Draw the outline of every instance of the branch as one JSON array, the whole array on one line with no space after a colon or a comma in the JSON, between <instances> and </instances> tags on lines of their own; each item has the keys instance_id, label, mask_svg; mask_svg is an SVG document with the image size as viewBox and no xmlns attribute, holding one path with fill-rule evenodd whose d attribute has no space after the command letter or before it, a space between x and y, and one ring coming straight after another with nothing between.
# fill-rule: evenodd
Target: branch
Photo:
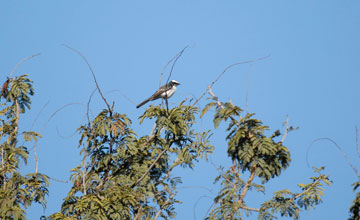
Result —
<instances>
[{"instance_id":1,"label":"branch","mask_svg":"<svg viewBox=\"0 0 360 220\"><path fill-rule=\"evenodd\" d=\"M12 76L21 64L28 60L29 60L35 57L40 55L40 53L36 53L38 54L34 54L28 57L24 58L19 62L18 62L11 72L9 78L13 77Z\"/></svg>"},{"instance_id":2,"label":"branch","mask_svg":"<svg viewBox=\"0 0 360 220\"><path fill-rule=\"evenodd\" d=\"M171 72L170 70L169 76L166 83L168 83L172 74L173 70L174 67L177 61L181 56L186 48L190 47L189 46L185 46L187 47L184 47L182 51L180 51L179 55L178 55L173 63L172 67L171 68Z\"/></svg>"},{"instance_id":3,"label":"branch","mask_svg":"<svg viewBox=\"0 0 360 220\"><path fill-rule=\"evenodd\" d=\"M250 71L252 67L252 64L251 64L248 70L248 83L246 93L246 111L248 114L248 97L249 93L250 81Z\"/></svg>"},{"instance_id":4,"label":"branch","mask_svg":"<svg viewBox=\"0 0 360 220\"><path fill-rule=\"evenodd\" d=\"M93 96L96 90L97 89L94 89L90 96L88 101L87 104L87 110L86 114L88 121L89 127L90 125L91 122L90 121L89 111L90 113L90 103Z\"/></svg>"},{"instance_id":5,"label":"branch","mask_svg":"<svg viewBox=\"0 0 360 220\"><path fill-rule=\"evenodd\" d=\"M356 147L359 158L360 158L360 154L359 143L358 134L358 130L357 126L355 126L356 136Z\"/></svg>"},{"instance_id":6,"label":"branch","mask_svg":"<svg viewBox=\"0 0 360 220\"><path fill-rule=\"evenodd\" d=\"M140 183L150 171L154 166L156 163L167 150L168 149L164 149L157 157L149 167L145 173L137 180L135 184L132 185L132 187L134 187Z\"/></svg>"},{"instance_id":7,"label":"branch","mask_svg":"<svg viewBox=\"0 0 360 220\"><path fill-rule=\"evenodd\" d=\"M83 192L84 195L87 195L86 184L86 155L87 157L85 146L84 147L84 151L83 164L83 168L82 172L83 174L82 178Z\"/></svg>"},{"instance_id":8,"label":"branch","mask_svg":"<svg viewBox=\"0 0 360 220\"><path fill-rule=\"evenodd\" d=\"M240 196L240 198L238 202L238 203L242 204L245 196L246 196L247 193L250 187L252 182L254 179L256 171L256 166L258 165L254 164L256 165L253 165L251 169L251 173L247 182L244 187Z\"/></svg>"},{"instance_id":9,"label":"branch","mask_svg":"<svg viewBox=\"0 0 360 220\"><path fill-rule=\"evenodd\" d=\"M160 215L162 210L167 204L172 198L173 200L173 197L178 193L176 192L172 193L171 195L160 208L157 212L153 220L156 220L159 216Z\"/></svg>"},{"instance_id":10,"label":"branch","mask_svg":"<svg viewBox=\"0 0 360 220\"><path fill-rule=\"evenodd\" d=\"M289 118L287 114L286 118L286 122L285 120L286 125L286 129L282 139L281 139L280 143L281 145L284 141L289 131Z\"/></svg>"},{"instance_id":11,"label":"branch","mask_svg":"<svg viewBox=\"0 0 360 220\"><path fill-rule=\"evenodd\" d=\"M251 60L240 62L235 63L230 65L226 67L222 73L211 83L205 91L195 102L192 106L194 106L197 102L201 100L202 97L206 94L221 77L227 71L231 68L235 66L250 63L252 63L266 59L271 56L269 55L267 55L267 56L259 58L252 60Z\"/></svg>"},{"instance_id":12,"label":"branch","mask_svg":"<svg viewBox=\"0 0 360 220\"><path fill-rule=\"evenodd\" d=\"M346 154L340 146L333 140L329 138L325 137L326 138L318 138L314 140L308 148L307 151L306 156L306 160L308 167L310 167L309 164L308 157L309 151L312 146L314 143L322 140L326 140L329 141L335 145L338 150L342 153L342 155L345 159L348 165L352 168L356 175L357 175L358 179L360 179L360 174L356 168L350 161L350 160Z\"/></svg>"},{"instance_id":13,"label":"branch","mask_svg":"<svg viewBox=\"0 0 360 220\"><path fill-rule=\"evenodd\" d=\"M36 148L37 144L37 140L35 140L34 147L34 155L36 164L35 169L35 173L38 173L38 158Z\"/></svg>"},{"instance_id":14,"label":"branch","mask_svg":"<svg viewBox=\"0 0 360 220\"><path fill-rule=\"evenodd\" d=\"M82 58L88 66L90 71L91 71L94 81L99 92L99 93L107 106L110 113L111 114L112 114L112 110L109 104L102 93L97 81L93 70L91 66L84 55L79 51L71 47L66 44L62 44L62 46L63 46L74 51L75 52L80 56L82 57Z\"/></svg>"},{"instance_id":15,"label":"branch","mask_svg":"<svg viewBox=\"0 0 360 220\"><path fill-rule=\"evenodd\" d=\"M81 103L70 103L65 105L64 105L58 109L49 117L47 121L44 125L42 129L43 132L44 130L47 126L50 121L58 112L67 107L73 105L84 105Z\"/></svg>"},{"instance_id":16,"label":"branch","mask_svg":"<svg viewBox=\"0 0 360 220\"><path fill-rule=\"evenodd\" d=\"M210 159L211 164L212 164L222 177L228 182L235 188L237 187L235 183L234 183L226 177L223 173L224 172L221 172L214 162Z\"/></svg>"},{"instance_id":17,"label":"branch","mask_svg":"<svg viewBox=\"0 0 360 220\"><path fill-rule=\"evenodd\" d=\"M159 86L160 88L161 86L162 76L163 76L165 71L167 67L171 62L175 60L175 62L173 63L169 77L167 81L168 82L172 72L174 66L178 59L182 54L189 46L187 46L185 47L170 60L168 62L163 68L160 75Z\"/></svg>"}]
</instances>

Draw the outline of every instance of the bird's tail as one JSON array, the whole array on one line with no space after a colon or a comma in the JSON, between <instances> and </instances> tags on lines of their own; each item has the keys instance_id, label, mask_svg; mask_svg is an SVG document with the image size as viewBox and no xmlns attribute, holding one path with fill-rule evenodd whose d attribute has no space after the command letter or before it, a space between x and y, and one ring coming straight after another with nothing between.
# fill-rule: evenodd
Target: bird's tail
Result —
<instances>
[{"instance_id":1,"label":"bird's tail","mask_svg":"<svg viewBox=\"0 0 360 220\"><path fill-rule=\"evenodd\" d=\"M151 98L147 99L142 102L135 107L138 108L139 108L151 100L149 99Z\"/></svg>"}]
</instances>

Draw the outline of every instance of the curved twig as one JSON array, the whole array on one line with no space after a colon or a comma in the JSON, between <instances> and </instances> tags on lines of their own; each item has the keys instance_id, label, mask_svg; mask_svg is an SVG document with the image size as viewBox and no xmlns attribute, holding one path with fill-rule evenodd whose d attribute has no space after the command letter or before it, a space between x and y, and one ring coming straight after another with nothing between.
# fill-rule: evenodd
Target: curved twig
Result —
<instances>
[{"instance_id":1,"label":"curved twig","mask_svg":"<svg viewBox=\"0 0 360 220\"><path fill-rule=\"evenodd\" d=\"M111 107L104 96L100 88L96 79L95 73L94 72L91 66L84 55L79 51L76 49L71 47L66 44L63 44L61 45L69 49L70 49L75 52L80 56L82 57L82 58L88 66L88 67L92 74L94 81L99 92L99 93L107 106L110 113L112 113L112 111Z\"/></svg>"},{"instance_id":2,"label":"curved twig","mask_svg":"<svg viewBox=\"0 0 360 220\"><path fill-rule=\"evenodd\" d=\"M329 141L335 145L337 149L341 152L347 163L353 170L359 179L360 181L360 174L357 169L350 161L350 160L347 155L343 150L335 141L330 138L324 137L326 138L318 138L312 141L312 143L310 145L307 150L306 157L307 166L310 167L308 159L308 156L310 149L314 143L319 142L317 141L325 140Z\"/></svg>"},{"instance_id":3,"label":"curved twig","mask_svg":"<svg viewBox=\"0 0 360 220\"><path fill-rule=\"evenodd\" d=\"M166 83L168 83L172 74L174 67L178 60L181 56L185 50L186 49L190 46L187 46L183 48L178 54L178 55L174 61L172 66L167 80Z\"/></svg>"},{"instance_id":4,"label":"curved twig","mask_svg":"<svg viewBox=\"0 0 360 220\"><path fill-rule=\"evenodd\" d=\"M94 89L90 96L88 101L87 104L87 110L86 114L88 121L89 127L90 125L91 122L90 121L89 111L90 113L90 103L92 98L94 94L97 89Z\"/></svg>"},{"instance_id":5,"label":"curved twig","mask_svg":"<svg viewBox=\"0 0 360 220\"><path fill-rule=\"evenodd\" d=\"M81 103L70 103L68 104L67 104L61 107L57 110L49 117L47 121L44 125L42 129L42 131L46 128L51 119L60 111L65 108L69 106L76 105L84 105Z\"/></svg>"},{"instance_id":6,"label":"curved twig","mask_svg":"<svg viewBox=\"0 0 360 220\"><path fill-rule=\"evenodd\" d=\"M190 46L187 46L185 47L171 59L168 62L162 69L160 76L159 85L160 88L161 86L162 76L163 76L166 69L169 64L176 59L180 58L178 57L181 56L185 49L189 47ZM173 63L172 70L174 65ZM176 61L175 62L176 64Z\"/></svg>"},{"instance_id":7,"label":"curved twig","mask_svg":"<svg viewBox=\"0 0 360 220\"><path fill-rule=\"evenodd\" d=\"M23 58L22 60L18 62L14 68L12 70L10 74L9 78L12 78L12 76L21 64L28 60L29 60L35 57L40 55L40 53L36 53L38 54L34 54L28 57Z\"/></svg>"},{"instance_id":8,"label":"curved twig","mask_svg":"<svg viewBox=\"0 0 360 220\"><path fill-rule=\"evenodd\" d=\"M223 75L231 68L235 66L250 63L252 63L266 59L270 57L270 55L267 55L267 56L251 60L240 62L235 63L230 65L226 67L220 75L210 84L202 95L194 102L192 106L193 106L202 99L202 98L213 86L221 77Z\"/></svg>"},{"instance_id":9,"label":"curved twig","mask_svg":"<svg viewBox=\"0 0 360 220\"><path fill-rule=\"evenodd\" d=\"M121 93L119 94L124 97L126 100L135 105L137 105L137 103L132 100L127 96L120 90L118 89L113 89L115 90L111 90L106 93L107 94L115 92Z\"/></svg>"},{"instance_id":10,"label":"curved twig","mask_svg":"<svg viewBox=\"0 0 360 220\"><path fill-rule=\"evenodd\" d=\"M199 197L195 203L193 207L193 216L194 220L196 220L196 207L198 203L199 203L201 199L205 198L209 198L209 199L213 200L213 198L209 196L205 195L203 195Z\"/></svg>"},{"instance_id":11,"label":"curved twig","mask_svg":"<svg viewBox=\"0 0 360 220\"><path fill-rule=\"evenodd\" d=\"M77 134L77 130L76 130L70 135L66 136L61 134L59 129L57 126L56 129L58 136L64 139L68 139L76 135Z\"/></svg>"},{"instance_id":12,"label":"curved twig","mask_svg":"<svg viewBox=\"0 0 360 220\"><path fill-rule=\"evenodd\" d=\"M358 155L359 159L360 157L360 152L359 145L358 132L358 128L359 127L355 126L355 130L356 134L355 133L356 137L356 147Z\"/></svg>"},{"instance_id":13,"label":"curved twig","mask_svg":"<svg viewBox=\"0 0 360 220\"><path fill-rule=\"evenodd\" d=\"M50 101L47 101L46 105L45 103L44 105L41 109L36 116L36 118L34 120L30 129L30 131L32 131L35 125L35 124L37 121L39 117L45 108L46 108Z\"/></svg>"}]
</instances>

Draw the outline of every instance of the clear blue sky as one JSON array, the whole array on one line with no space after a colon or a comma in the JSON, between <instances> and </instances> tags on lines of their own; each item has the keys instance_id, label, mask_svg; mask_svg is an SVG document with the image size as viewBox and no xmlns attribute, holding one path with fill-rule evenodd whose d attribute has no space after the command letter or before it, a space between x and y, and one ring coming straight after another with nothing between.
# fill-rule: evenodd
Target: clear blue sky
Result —
<instances>
[{"instance_id":1,"label":"clear blue sky","mask_svg":"<svg viewBox=\"0 0 360 220\"><path fill-rule=\"evenodd\" d=\"M296 184L307 182L313 172L306 164L306 149L315 138L330 137L343 147L354 165L360 168L355 146L355 125L360 126L359 84L360 80L360 2L355 0L284 1L243 1L239 0L219 1L210 0L158 1L69 1L18 1L2 0L0 4L0 81L4 81L16 63L23 58L36 53L42 54L19 67L17 75L27 73L34 80L35 92L32 108L21 121L22 130L28 130L42 107L49 102L37 121L34 128L45 136L38 144L39 171L58 179L68 180L71 169L80 163L77 135L72 135L77 127L85 121L86 103L95 86L86 65L79 56L60 45L65 43L81 51L91 63L106 97L115 103L116 110L129 116L133 121L133 127L140 135L149 134L153 122L149 121L140 127L137 119L145 109L135 109L136 104L144 99L158 87L160 72L166 62L184 47L190 45L175 67L172 78L182 83L171 102L176 103L190 96L198 97L225 67L235 62L271 55L269 59L250 65L237 66L227 72L214 86L213 92L224 101L230 100L244 108L247 89L249 110L273 129L283 128L282 123L288 114L292 125L299 126L300 130L290 133L285 143L291 151L293 160L289 169L278 178L269 182L265 196L251 191L247 198L248 205L255 207L266 198L270 198L273 191L287 188L297 190ZM301 213L301 219L347 219L351 201L355 198L351 185L357 178L335 147L326 142L317 142L311 151L309 160L312 165L325 166L335 184L326 188L324 202L317 209ZM206 187L216 192L219 186L211 184L217 172L211 164L201 161L194 170L176 170L177 174L183 176L183 189L179 189L179 198L184 203L178 206L177 219L202 219L212 203L213 194L206 190L188 186ZM58 210L71 185L52 181L46 211L36 204L28 210L28 219L38 219L42 215L48 215ZM227 166L225 134L222 127L212 138L216 150L211 157L215 164ZM97 94L90 105L93 116L105 106ZM27 166L23 168L23 172L33 172L35 167L32 151ZM201 120L199 128L204 129L212 128L211 117ZM79 103L70 106L57 113L43 130L44 126L51 115L61 107L70 103ZM255 214L247 219L257 219ZM207 102L203 98L200 107Z\"/></svg>"}]
</instances>

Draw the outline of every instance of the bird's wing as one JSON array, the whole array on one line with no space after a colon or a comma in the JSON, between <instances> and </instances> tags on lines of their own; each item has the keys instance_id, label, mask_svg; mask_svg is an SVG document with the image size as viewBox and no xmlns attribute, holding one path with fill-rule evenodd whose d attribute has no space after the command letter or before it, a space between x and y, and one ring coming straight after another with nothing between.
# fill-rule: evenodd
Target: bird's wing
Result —
<instances>
[{"instance_id":1,"label":"bird's wing","mask_svg":"<svg viewBox=\"0 0 360 220\"><path fill-rule=\"evenodd\" d=\"M149 98L151 101L161 98L161 94L162 94L168 90L169 88L168 84L162 86Z\"/></svg>"}]
</instances>

